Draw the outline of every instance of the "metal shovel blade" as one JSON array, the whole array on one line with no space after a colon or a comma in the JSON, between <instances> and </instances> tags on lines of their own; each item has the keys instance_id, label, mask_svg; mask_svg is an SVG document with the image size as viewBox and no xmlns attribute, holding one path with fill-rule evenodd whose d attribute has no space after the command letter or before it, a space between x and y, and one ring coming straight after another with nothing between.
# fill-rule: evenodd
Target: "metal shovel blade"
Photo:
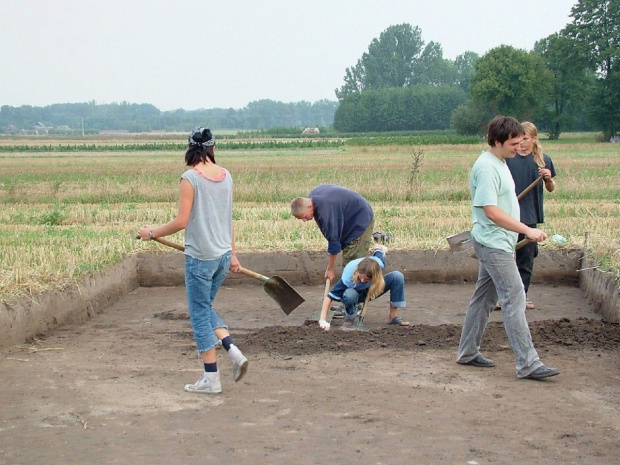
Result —
<instances>
[{"instance_id":1,"label":"metal shovel blade","mask_svg":"<svg viewBox=\"0 0 620 465\"><path fill-rule=\"evenodd\" d=\"M469 231L465 231L460 233L449 236L445 239L448 241L450 248L453 253L458 253L472 248L473 246L471 232Z\"/></svg>"},{"instance_id":2,"label":"metal shovel blade","mask_svg":"<svg viewBox=\"0 0 620 465\"><path fill-rule=\"evenodd\" d=\"M346 325L341 326L340 329L344 331L370 331L370 327L363 324L363 318L359 317L358 316L358 321L352 324Z\"/></svg>"},{"instance_id":3,"label":"metal shovel blade","mask_svg":"<svg viewBox=\"0 0 620 465\"><path fill-rule=\"evenodd\" d=\"M319 321L321 316L322 310L317 310L310 315L303 324L308 325ZM335 312L329 309L326 316L325 321L330 324L335 314ZM330 283L331 283L330 279L326 279L326 282L324 290L324 298L328 294L330 287Z\"/></svg>"},{"instance_id":4,"label":"metal shovel blade","mask_svg":"<svg viewBox=\"0 0 620 465\"><path fill-rule=\"evenodd\" d=\"M240 268L239 272L248 276L258 279L264 283L264 290L272 299L276 301L283 311L288 315L306 300L294 290L295 289L282 278L278 276L274 276L270 278L256 272L244 268Z\"/></svg>"},{"instance_id":5,"label":"metal shovel blade","mask_svg":"<svg viewBox=\"0 0 620 465\"><path fill-rule=\"evenodd\" d=\"M341 329L347 331L352 331L350 330L359 331L370 331L371 327L364 325L364 321L366 309L368 308L369 297L368 294L362 306L362 310L358 312L357 322L349 326L342 326Z\"/></svg>"},{"instance_id":6,"label":"metal shovel blade","mask_svg":"<svg viewBox=\"0 0 620 465\"><path fill-rule=\"evenodd\" d=\"M318 322L320 318L321 310L318 310L314 312L304 321L304 325L309 325ZM327 323L331 323L332 320L334 316L335 312L331 310L329 310L326 315L326 319L325 319Z\"/></svg>"},{"instance_id":7,"label":"metal shovel blade","mask_svg":"<svg viewBox=\"0 0 620 465\"><path fill-rule=\"evenodd\" d=\"M264 285L264 289L269 296L276 301L283 311L288 315L296 308L304 302L305 300L295 289L282 278L278 276L273 276L266 281Z\"/></svg>"}]
</instances>

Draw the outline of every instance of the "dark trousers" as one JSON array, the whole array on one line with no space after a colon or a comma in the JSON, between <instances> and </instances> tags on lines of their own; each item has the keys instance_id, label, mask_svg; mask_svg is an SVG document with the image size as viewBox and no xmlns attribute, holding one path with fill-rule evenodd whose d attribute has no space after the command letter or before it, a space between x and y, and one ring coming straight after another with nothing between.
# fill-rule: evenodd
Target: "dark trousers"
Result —
<instances>
[{"instance_id":1,"label":"dark trousers","mask_svg":"<svg viewBox=\"0 0 620 465\"><path fill-rule=\"evenodd\" d=\"M538 255L539 252L538 243L530 243L516 251L516 262L524 287L526 295L527 294L531 280L534 266L534 260ZM519 234L518 241L525 239L525 235ZM536 224L532 225L526 225L529 227L536 228Z\"/></svg>"}]
</instances>

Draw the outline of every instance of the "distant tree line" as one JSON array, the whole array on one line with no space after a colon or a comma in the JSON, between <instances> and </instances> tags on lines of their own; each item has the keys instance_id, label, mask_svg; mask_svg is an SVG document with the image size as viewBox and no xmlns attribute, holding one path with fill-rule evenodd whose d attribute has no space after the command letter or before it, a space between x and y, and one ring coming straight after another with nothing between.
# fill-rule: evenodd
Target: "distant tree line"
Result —
<instances>
[{"instance_id":1,"label":"distant tree line","mask_svg":"<svg viewBox=\"0 0 620 465\"><path fill-rule=\"evenodd\" d=\"M355 66L346 69L343 86L335 91L340 103L335 115L334 129L346 131L392 130L405 129L453 128L460 134L482 134L486 124L494 115L502 114L533 121L554 140L565 130L601 130L605 141L617 134L620 122L620 29L620 0L579 0L571 10L572 22L561 31L538 41L532 51L519 50L505 45L494 48L481 57L472 52L466 52L453 60L444 59L441 46L433 42L425 45L419 28L406 24L391 26L374 39ZM455 88L462 90L460 96L455 92Z\"/></svg>"},{"instance_id":2,"label":"distant tree line","mask_svg":"<svg viewBox=\"0 0 620 465\"><path fill-rule=\"evenodd\" d=\"M120 103L98 104L93 101L86 103L72 103L56 104L43 107L24 106L16 107L5 105L0 107L0 133L17 133L23 131L32 131L54 133L81 132L83 126L85 134L111 130L135 132L166 131L175 131L186 132L198 125L208 125L219 130L224 129L258 130L281 126L290 127L322 127L331 126L338 102L323 100L312 103L304 101L293 103L286 103L269 100L258 100L250 103L242 109L213 109L161 111L151 104Z\"/></svg>"},{"instance_id":3,"label":"distant tree line","mask_svg":"<svg viewBox=\"0 0 620 465\"><path fill-rule=\"evenodd\" d=\"M617 135L620 123L620 6L620 0L578 0L571 10L572 22L561 31L539 40L530 52L503 45L492 49L482 56L468 50L454 60L444 59L441 45L434 42L424 43L420 28L405 23L389 27L373 40L356 64L346 69L343 84L335 93L338 101L285 103L266 100L252 102L242 109L219 109L160 111L152 105L123 103L98 105L94 102L75 104L60 104L43 107L0 107L0 131L9 133L24 130L81 130L83 120L85 131L126 130L131 132L168 131L187 131L199 123L219 129L262 130L276 127L330 127L339 133L357 133L422 130L453 129L460 135L483 135L486 124L494 115L503 114L534 122L554 140L565 130L601 130L605 141Z\"/></svg>"}]
</instances>

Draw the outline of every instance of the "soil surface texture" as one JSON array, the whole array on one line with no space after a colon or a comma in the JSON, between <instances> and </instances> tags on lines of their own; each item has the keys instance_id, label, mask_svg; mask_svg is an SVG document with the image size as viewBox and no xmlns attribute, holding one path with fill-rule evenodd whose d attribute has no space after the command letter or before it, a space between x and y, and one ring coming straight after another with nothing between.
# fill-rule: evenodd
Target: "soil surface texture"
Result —
<instances>
[{"instance_id":1,"label":"soil surface texture","mask_svg":"<svg viewBox=\"0 0 620 465\"><path fill-rule=\"evenodd\" d=\"M591 309L578 288L569 286L533 285L528 296L537 306L526 313L536 347L543 362L560 370L561 375L542 381L516 379L514 357L502 324L502 311L493 311L480 351L497 364L493 369L458 365L455 361L461 326L474 284L407 284L408 307L400 313L412 326L387 325L388 296L370 303L365 322L370 331L342 331L337 319L328 333L305 320L322 305L323 286L295 286L306 301L287 316L257 283L222 287L216 300L216 308L229 326L236 343L249 359L249 373L238 383L233 382L230 362L224 349L217 350L224 392L217 395L184 393L183 384L196 382L202 371L190 328L184 287L139 288L81 325L66 325L46 336L2 351L0 361L0 464L286 464L620 464L620 326L603 321Z\"/></svg>"}]
</instances>

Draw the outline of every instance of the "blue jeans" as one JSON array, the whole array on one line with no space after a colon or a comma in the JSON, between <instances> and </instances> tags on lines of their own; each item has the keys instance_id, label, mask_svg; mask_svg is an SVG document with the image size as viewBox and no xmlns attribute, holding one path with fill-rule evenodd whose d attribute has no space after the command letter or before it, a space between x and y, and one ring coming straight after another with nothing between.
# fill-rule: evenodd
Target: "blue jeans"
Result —
<instances>
[{"instance_id":1,"label":"blue jeans","mask_svg":"<svg viewBox=\"0 0 620 465\"><path fill-rule=\"evenodd\" d=\"M457 361L466 362L470 361L480 354L480 347L485 329L491 312L498 299L501 305L504 325L511 346L516 358L517 377L524 378L542 365L533 344L525 314L525 296L524 287L516 265L515 259L513 254L497 249L490 248L482 245L473 240L473 246L480 263L478 278L475 291L471 299L464 321L457 358Z\"/></svg>"},{"instance_id":2,"label":"blue jeans","mask_svg":"<svg viewBox=\"0 0 620 465\"><path fill-rule=\"evenodd\" d=\"M384 275L385 286L383 291L378 297L390 291L390 307L405 308L406 304L404 289L404 275L399 271L393 271ZM368 289L364 289L359 291L353 288L349 288L344 291L342 298L342 303L344 304L346 313L348 317L354 317L357 311L356 306L359 303L365 301L367 295Z\"/></svg>"},{"instance_id":3,"label":"blue jeans","mask_svg":"<svg viewBox=\"0 0 620 465\"><path fill-rule=\"evenodd\" d=\"M212 305L216 295L229 270L232 254L228 252L219 258L211 260L204 260L196 259L186 255L185 264L185 282L190 320L199 355L215 347L219 341L214 332L215 329L228 327L213 309Z\"/></svg>"}]
</instances>

